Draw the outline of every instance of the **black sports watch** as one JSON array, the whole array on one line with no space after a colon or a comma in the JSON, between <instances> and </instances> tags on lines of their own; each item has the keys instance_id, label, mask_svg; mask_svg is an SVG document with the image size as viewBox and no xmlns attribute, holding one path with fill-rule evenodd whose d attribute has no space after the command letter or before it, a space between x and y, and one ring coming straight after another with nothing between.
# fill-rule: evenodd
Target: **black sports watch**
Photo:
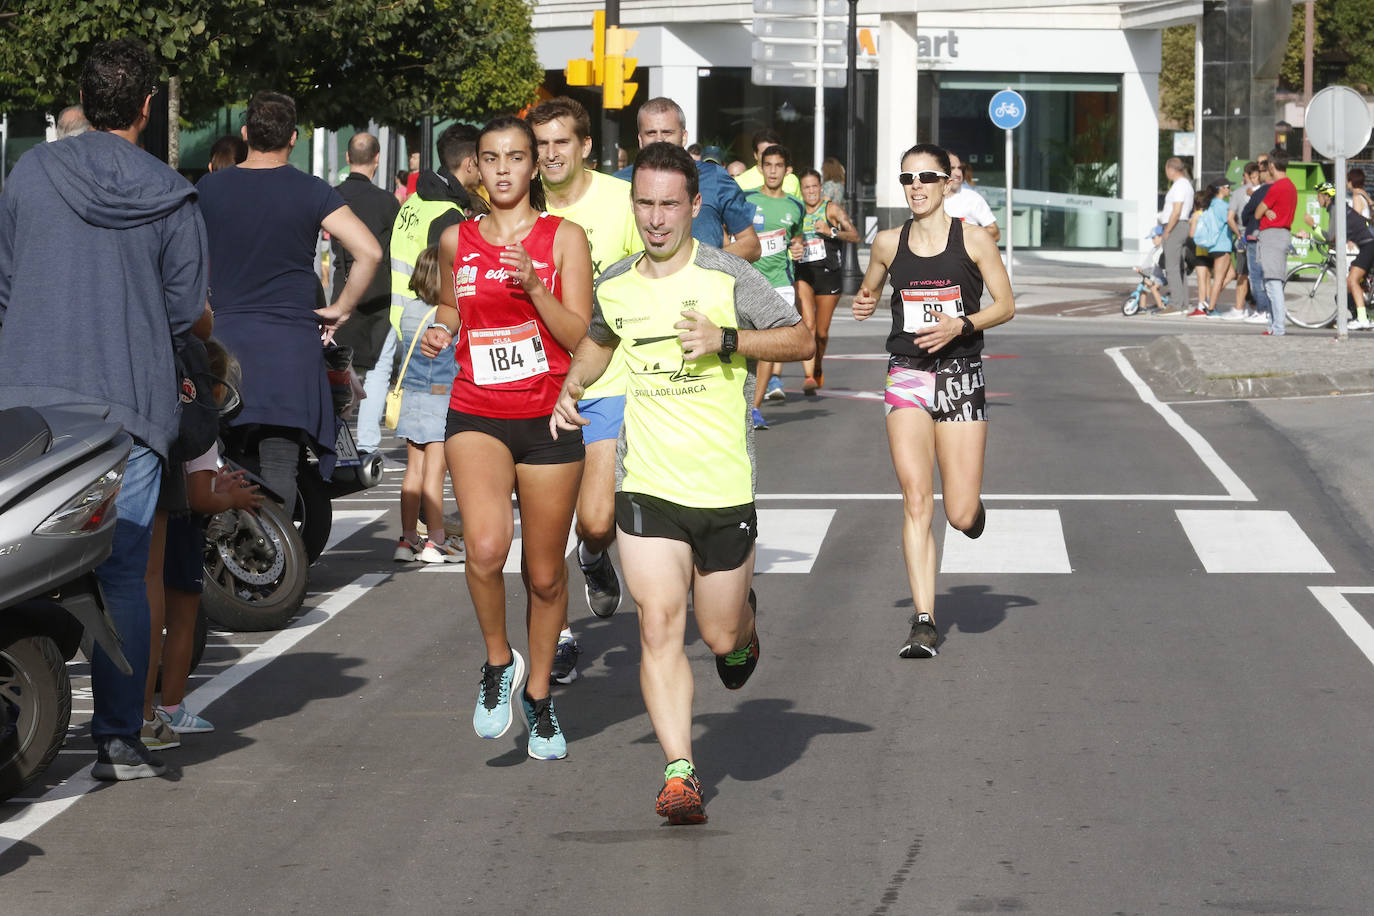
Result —
<instances>
[{"instance_id":1,"label":"black sports watch","mask_svg":"<svg viewBox=\"0 0 1374 916\"><path fill-rule=\"evenodd\" d=\"M730 327L721 328L722 338L721 347L718 355L725 361L729 361L730 355L737 351L738 343L738 332L736 328Z\"/></svg>"},{"instance_id":2,"label":"black sports watch","mask_svg":"<svg viewBox=\"0 0 1374 916\"><path fill-rule=\"evenodd\" d=\"M962 328L960 332L960 336L969 336L975 333L975 328L970 318L966 316L961 316Z\"/></svg>"}]
</instances>

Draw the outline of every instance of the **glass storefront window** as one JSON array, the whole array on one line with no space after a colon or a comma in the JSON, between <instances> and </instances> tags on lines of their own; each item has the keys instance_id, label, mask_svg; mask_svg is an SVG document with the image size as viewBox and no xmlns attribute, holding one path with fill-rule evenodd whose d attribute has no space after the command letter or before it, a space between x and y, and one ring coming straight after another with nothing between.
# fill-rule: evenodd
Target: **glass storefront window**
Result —
<instances>
[{"instance_id":1,"label":"glass storefront window","mask_svg":"<svg viewBox=\"0 0 1374 916\"><path fill-rule=\"evenodd\" d=\"M962 73L945 71L920 74L922 99L927 91L932 102L922 113L920 134L960 155L973 169L977 183L994 206L1005 201L1005 134L991 123L987 113L988 102L997 91L1011 87L1026 97L1028 118L1013 134L1015 207L1011 226L1016 247L1121 249L1122 214L1129 206L1120 201L1121 120L1119 75L1072 74Z\"/></svg>"}]
</instances>

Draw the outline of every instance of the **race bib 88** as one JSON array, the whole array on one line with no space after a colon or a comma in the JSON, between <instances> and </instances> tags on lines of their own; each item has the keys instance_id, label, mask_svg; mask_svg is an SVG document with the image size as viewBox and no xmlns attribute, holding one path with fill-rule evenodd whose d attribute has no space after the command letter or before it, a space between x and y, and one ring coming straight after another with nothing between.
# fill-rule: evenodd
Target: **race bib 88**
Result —
<instances>
[{"instance_id":1,"label":"race bib 88","mask_svg":"<svg viewBox=\"0 0 1374 916\"><path fill-rule=\"evenodd\" d=\"M914 333L924 327L935 323L939 320L932 312L939 312L961 319L965 314L960 288L956 286L937 289L901 289L900 293L903 305L903 332Z\"/></svg>"}]
</instances>

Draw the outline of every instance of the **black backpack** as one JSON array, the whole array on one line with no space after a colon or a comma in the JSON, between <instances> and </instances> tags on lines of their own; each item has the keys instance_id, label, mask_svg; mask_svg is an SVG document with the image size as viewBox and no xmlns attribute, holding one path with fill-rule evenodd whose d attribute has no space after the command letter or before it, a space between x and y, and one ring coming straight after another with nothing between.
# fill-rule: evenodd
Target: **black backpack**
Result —
<instances>
[{"instance_id":1,"label":"black backpack","mask_svg":"<svg viewBox=\"0 0 1374 916\"><path fill-rule=\"evenodd\" d=\"M185 462L201 456L214 445L218 437L220 411L215 399L214 386L219 381L212 373L207 349L204 343L192 334L187 333L173 340L174 358L180 406L179 432L169 448L169 459L174 462Z\"/></svg>"}]
</instances>

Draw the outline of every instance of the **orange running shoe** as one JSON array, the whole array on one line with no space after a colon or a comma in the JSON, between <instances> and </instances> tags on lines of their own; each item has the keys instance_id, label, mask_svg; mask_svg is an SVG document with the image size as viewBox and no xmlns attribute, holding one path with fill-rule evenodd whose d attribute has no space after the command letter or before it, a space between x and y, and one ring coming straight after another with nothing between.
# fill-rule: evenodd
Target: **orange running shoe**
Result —
<instances>
[{"instance_id":1,"label":"orange running shoe","mask_svg":"<svg viewBox=\"0 0 1374 916\"><path fill-rule=\"evenodd\" d=\"M670 825L693 825L705 823L707 819L704 809L701 784L691 764L683 758L669 763L665 769L665 782L656 799L656 812L659 816L667 818Z\"/></svg>"}]
</instances>

